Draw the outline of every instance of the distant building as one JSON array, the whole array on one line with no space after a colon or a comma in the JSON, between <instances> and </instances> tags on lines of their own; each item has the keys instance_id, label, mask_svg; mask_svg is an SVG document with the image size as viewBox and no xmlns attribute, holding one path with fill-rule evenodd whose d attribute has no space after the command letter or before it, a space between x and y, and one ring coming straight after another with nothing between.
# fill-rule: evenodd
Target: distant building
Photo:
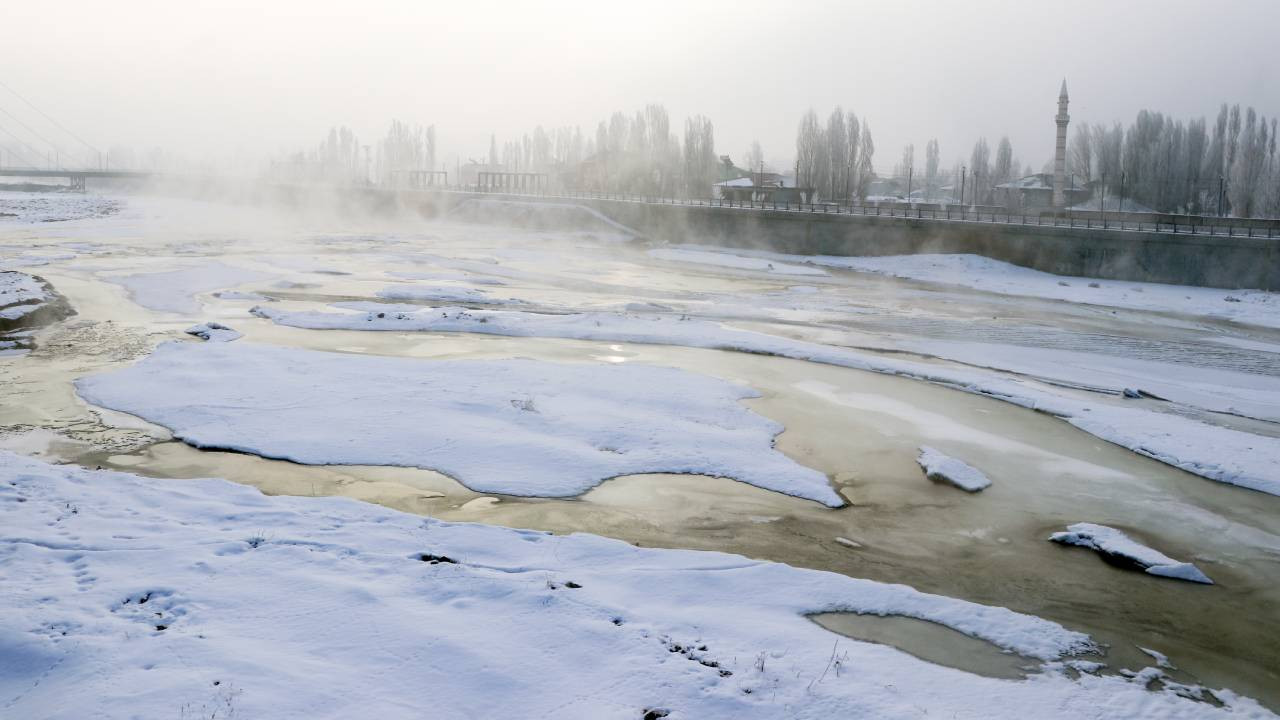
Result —
<instances>
[{"instance_id":1,"label":"distant building","mask_svg":"<svg viewBox=\"0 0 1280 720\"><path fill-rule=\"evenodd\" d=\"M506 166L501 164L480 163L473 161L469 161L468 163L461 165L459 172L460 176L460 180L463 185L469 187L478 185L481 173L506 172Z\"/></svg>"},{"instance_id":2,"label":"distant building","mask_svg":"<svg viewBox=\"0 0 1280 720\"><path fill-rule=\"evenodd\" d=\"M813 203L814 193L813 188L796 188L794 178L771 172L758 172L752 174L716 183L712 186L712 197L730 202L757 202L790 204L795 203Z\"/></svg>"},{"instance_id":3,"label":"distant building","mask_svg":"<svg viewBox=\"0 0 1280 720\"><path fill-rule=\"evenodd\" d=\"M1084 201L1070 207L1070 211L1093 212L1113 212L1136 213L1152 215L1156 215L1157 211L1129 198L1120 198L1113 195L1094 192L1091 197Z\"/></svg>"},{"instance_id":4,"label":"distant building","mask_svg":"<svg viewBox=\"0 0 1280 720\"><path fill-rule=\"evenodd\" d=\"M1028 212L1059 207L1055 199L1058 194L1053 175L1046 173L1038 173L997 185L994 189L994 204L1002 207L1011 212ZM1075 205L1085 201L1091 196L1091 190L1083 186L1075 187L1068 181L1061 193L1066 205Z\"/></svg>"}]
</instances>

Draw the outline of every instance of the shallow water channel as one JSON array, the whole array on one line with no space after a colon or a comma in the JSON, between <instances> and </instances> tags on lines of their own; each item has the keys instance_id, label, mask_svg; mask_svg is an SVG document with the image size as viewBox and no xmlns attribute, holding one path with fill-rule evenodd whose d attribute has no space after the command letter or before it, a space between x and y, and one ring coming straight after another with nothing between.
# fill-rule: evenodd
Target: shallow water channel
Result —
<instances>
[{"instance_id":1,"label":"shallow water channel","mask_svg":"<svg viewBox=\"0 0 1280 720\"><path fill-rule=\"evenodd\" d=\"M839 272L816 282L833 303L753 301L814 279L778 278L697 268L649 267L642 251L593 238L483 228L393 229L358 235L347 225L318 243L311 220L304 228L150 229L145 221L101 233L89 222L55 232L24 231L17 240L37 247L90 238L114 244L108 250L32 268L66 296L79 315L35 333L36 350L0 360L0 446L56 460L168 478L223 477L275 494L348 496L442 519L605 535L642 545L718 550L889 582L1034 614L1090 634L1110 647L1106 661L1114 669L1152 665L1138 645L1164 652L1180 669L1179 680L1232 689L1280 709L1280 498L1208 481L1104 442L1051 417L998 401L907 379L774 357L680 347L456 334L300 330L248 315L253 302L198 295L204 310L196 315L151 311L136 304L112 277L217 261L273 275L238 288L277 297L281 307L316 308L333 299L368 299L394 281L389 269L477 277L476 264L504 270L503 286L474 285L554 308L617 308L629 302L661 303L786 334L816 338L845 332L847 345L862 344L856 320L868 314L973 318L992 309L1072 328L1109 322L1090 312L1025 302L1021 308L983 294ZM524 357L566 363L644 363L676 367L750 385L762 394L745 404L786 427L775 446L794 459L826 474L849 504L837 510L723 478L661 474L616 477L575 499L546 499L483 495L431 470L372 466L307 466L235 453L197 450L132 417L88 407L73 392L74 378L129 363L197 321L218 320L245 334L243 341L338 352L433 359ZM1026 663L1022 658L974 649L972 638L947 639L911 620L819 618L829 630L898 647L932 661L999 677L1018 677ZM1173 557L1197 563L1217 584L1200 586L1117 569L1090 552L1047 543L1048 534L1083 520L1117 527ZM994 485L975 496L926 480L915 461L918 447L926 444L962 458L987 472ZM1148 334L1188 332L1180 319L1161 326L1126 313L1113 321L1112 332L1131 322ZM438 256L473 264L440 264Z\"/></svg>"}]
</instances>

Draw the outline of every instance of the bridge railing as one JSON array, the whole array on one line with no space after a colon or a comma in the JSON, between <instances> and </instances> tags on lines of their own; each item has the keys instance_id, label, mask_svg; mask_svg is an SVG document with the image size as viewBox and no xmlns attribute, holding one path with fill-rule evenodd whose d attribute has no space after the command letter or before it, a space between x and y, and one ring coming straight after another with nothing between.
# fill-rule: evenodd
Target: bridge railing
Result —
<instances>
[{"instance_id":1,"label":"bridge railing","mask_svg":"<svg viewBox=\"0 0 1280 720\"><path fill-rule=\"evenodd\" d=\"M1146 221L1126 218L1127 212L1108 219L1105 212L1091 211L1077 215L1068 211L1045 215L948 206L940 209L929 209L898 205L778 202L773 201L658 197L639 194L565 190L541 192L520 192L496 187L452 185L433 188L439 191L551 199L578 199L651 204L715 207L736 210L841 215L873 216L945 223L970 223L1089 229L1124 232L1184 234L1194 236L1280 238L1280 221L1264 223L1264 228L1254 224L1214 223L1212 218L1190 215L1184 223L1176 219Z\"/></svg>"}]
</instances>

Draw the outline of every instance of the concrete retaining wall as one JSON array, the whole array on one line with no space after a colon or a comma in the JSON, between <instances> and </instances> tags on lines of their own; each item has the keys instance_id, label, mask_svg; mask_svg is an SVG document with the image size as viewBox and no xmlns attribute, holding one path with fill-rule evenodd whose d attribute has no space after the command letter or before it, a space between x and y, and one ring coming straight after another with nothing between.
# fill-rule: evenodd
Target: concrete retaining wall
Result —
<instances>
[{"instance_id":1,"label":"concrete retaining wall","mask_svg":"<svg viewBox=\"0 0 1280 720\"><path fill-rule=\"evenodd\" d=\"M1280 290L1280 240L1094 229L1008 225L935 220L689 206L648 205L589 200L599 211L652 237L685 242L768 249L786 253L844 255L884 255L930 253L972 253L1055 274L1214 287Z\"/></svg>"},{"instance_id":2,"label":"concrete retaining wall","mask_svg":"<svg viewBox=\"0 0 1280 720\"><path fill-rule=\"evenodd\" d=\"M366 189L345 194L345 202L377 210L398 207L428 216L443 216L463 202L477 200L586 205L615 221L650 237L677 243L684 242L770 250L784 253L859 256L930 253L971 253L1061 275L1214 287L1280 290L1280 239L1232 237L1060 227L1011 225L894 217L796 212L704 206L654 204L613 200L548 198L426 191L389 191Z\"/></svg>"}]
</instances>

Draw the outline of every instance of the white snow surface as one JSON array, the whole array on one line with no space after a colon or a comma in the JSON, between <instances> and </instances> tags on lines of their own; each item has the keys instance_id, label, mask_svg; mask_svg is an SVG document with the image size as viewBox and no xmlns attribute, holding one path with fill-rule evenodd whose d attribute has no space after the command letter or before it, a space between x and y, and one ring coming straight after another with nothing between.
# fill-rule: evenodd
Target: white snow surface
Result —
<instances>
[{"instance_id":1,"label":"white snow surface","mask_svg":"<svg viewBox=\"0 0 1280 720\"><path fill-rule=\"evenodd\" d=\"M20 272L0 270L0 319L13 320L23 317L43 306L50 298L42 283L32 276Z\"/></svg>"},{"instance_id":2,"label":"white snow surface","mask_svg":"<svg viewBox=\"0 0 1280 720\"><path fill-rule=\"evenodd\" d=\"M497 298L480 289L454 286L412 286L398 285L385 288L377 293L378 298L414 302L437 302L494 305L512 305L525 304L521 300L514 298Z\"/></svg>"},{"instance_id":3,"label":"white snow surface","mask_svg":"<svg viewBox=\"0 0 1280 720\"><path fill-rule=\"evenodd\" d=\"M492 198L466 200L450 210L448 215L464 215L472 211L481 218L499 213L524 212L534 216L559 214L560 218L567 222L577 221L578 224L589 225L582 220L588 218L616 232L618 240L641 236L639 232L610 218L589 205L574 203L561 203L538 201L533 202Z\"/></svg>"},{"instance_id":4,"label":"white snow surface","mask_svg":"<svg viewBox=\"0 0 1280 720\"><path fill-rule=\"evenodd\" d=\"M188 315L200 312L200 305L194 297L198 294L267 279L271 275L214 261L187 268L151 273L103 277L107 281L121 285L127 289L135 302L144 307L157 311Z\"/></svg>"},{"instance_id":5,"label":"white snow surface","mask_svg":"<svg viewBox=\"0 0 1280 720\"><path fill-rule=\"evenodd\" d=\"M217 342L230 342L243 337L242 333L219 323L210 321L187 328L184 332L206 341Z\"/></svg>"},{"instance_id":6,"label":"white snow surface","mask_svg":"<svg viewBox=\"0 0 1280 720\"><path fill-rule=\"evenodd\" d=\"M929 479L944 481L971 493L980 491L992 485L990 479L979 470L955 458L948 456L933 448L925 446L921 447L917 461Z\"/></svg>"},{"instance_id":7,"label":"white snow surface","mask_svg":"<svg viewBox=\"0 0 1280 720\"><path fill-rule=\"evenodd\" d=\"M1134 541L1121 531L1107 526L1090 523L1074 523L1064 531L1052 534L1049 539L1054 542L1086 547L1107 555L1125 558L1140 566L1149 574L1207 584L1214 583L1193 564L1175 560L1154 549Z\"/></svg>"},{"instance_id":8,"label":"white snow surface","mask_svg":"<svg viewBox=\"0 0 1280 720\"><path fill-rule=\"evenodd\" d=\"M1257 290L1233 290L1139 282L1132 282L1056 275L972 254L929 254L863 257L797 255L735 248L729 249L694 245L689 247L704 252L732 257L743 256L873 273L907 279L966 287L999 294L1033 297L1109 307L1190 315L1274 328L1280 327L1280 293Z\"/></svg>"},{"instance_id":9,"label":"white snow surface","mask_svg":"<svg viewBox=\"0 0 1280 720\"><path fill-rule=\"evenodd\" d=\"M1226 689L1213 692L1227 704L1221 708L1143 687L1145 677L1067 676L1053 667L1020 681L992 679L925 662L887 646L844 639L807 620L804 614L825 611L897 614L933 621L1026 656L1047 660L1092 648L1088 637L1040 618L891 585L718 553L644 548L585 534L562 536L474 524L443 523L344 498L267 497L252 488L219 480L170 480L60 466L0 451L0 715L65 720L93 717L398 718L445 717L638 719L649 709L667 710L672 720L745 718L922 717L1045 718L1272 718L1264 708ZM834 644L846 671L829 669ZM425 553L456 562L422 562ZM754 663L761 652L768 656L763 672Z\"/></svg>"},{"instance_id":10,"label":"white snow surface","mask_svg":"<svg viewBox=\"0 0 1280 720\"><path fill-rule=\"evenodd\" d=\"M1280 496L1280 439L1207 424L1179 415L1084 400L984 370L950 367L899 358L887 358L863 352L726 327L714 322L661 315L595 312L544 314L507 310L469 310L455 307L425 308L416 311L342 312L292 311L256 306L250 312L283 325L312 329L442 332L469 332L520 337L547 337L673 345L761 353L918 379L994 398L1053 415L1097 437L1202 477Z\"/></svg>"},{"instance_id":11,"label":"white snow surface","mask_svg":"<svg viewBox=\"0 0 1280 720\"><path fill-rule=\"evenodd\" d=\"M107 216L118 212L123 204L120 200L93 194L62 192L52 188L47 192L0 191L0 223L45 223Z\"/></svg>"},{"instance_id":12,"label":"white snow surface","mask_svg":"<svg viewBox=\"0 0 1280 720\"><path fill-rule=\"evenodd\" d=\"M435 361L333 353L242 343L167 343L132 367L78 379L76 389L88 402L141 417L171 429L178 438L198 447L226 448L308 464L359 464L422 467L444 472L477 492L546 497L575 496L614 476L659 472L688 473L728 477L768 489L836 506L844 504L822 473L800 465L774 449L771 442L783 427L742 407L740 399L759 396L751 388L681 370L633 364L563 364L524 359Z\"/></svg>"},{"instance_id":13,"label":"white snow surface","mask_svg":"<svg viewBox=\"0 0 1280 720\"><path fill-rule=\"evenodd\" d=\"M827 271L815 267L798 264L789 264L762 259L720 252L672 248L650 249L647 254L656 259L673 262L684 262L711 265L728 268L759 271L783 275L812 276L823 276L828 275Z\"/></svg>"}]
</instances>

